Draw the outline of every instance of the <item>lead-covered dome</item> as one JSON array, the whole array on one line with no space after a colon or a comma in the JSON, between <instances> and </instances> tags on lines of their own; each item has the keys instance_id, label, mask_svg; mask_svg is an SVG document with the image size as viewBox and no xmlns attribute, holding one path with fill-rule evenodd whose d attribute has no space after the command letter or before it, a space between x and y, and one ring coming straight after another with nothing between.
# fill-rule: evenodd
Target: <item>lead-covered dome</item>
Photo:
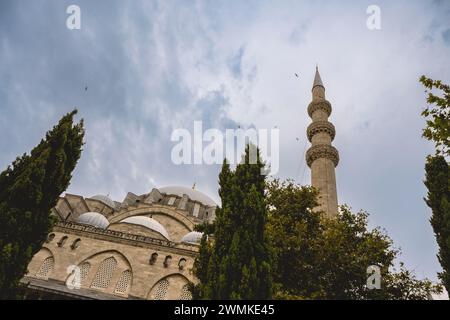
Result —
<instances>
[{"instance_id":1,"label":"lead-covered dome","mask_svg":"<svg viewBox=\"0 0 450 320\"><path fill-rule=\"evenodd\" d=\"M76 222L92 226L103 229L105 229L109 226L109 222L107 218L101 214L97 212L88 212L80 215L76 220Z\"/></svg>"},{"instance_id":2,"label":"lead-covered dome","mask_svg":"<svg viewBox=\"0 0 450 320\"><path fill-rule=\"evenodd\" d=\"M97 200L105 204L114 209L115 208L115 204L113 200L107 196L105 195L96 195L90 198L91 199Z\"/></svg>"},{"instance_id":3,"label":"lead-covered dome","mask_svg":"<svg viewBox=\"0 0 450 320\"><path fill-rule=\"evenodd\" d=\"M162 193L164 193L167 195L175 195L181 197L185 194L193 201L197 201L207 206L217 206L217 204L208 196L201 192L191 188L179 186L170 186L161 188L157 189Z\"/></svg>"},{"instance_id":4,"label":"lead-covered dome","mask_svg":"<svg viewBox=\"0 0 450 320\"><path fill-rule=\"evenodd\" d=\"M166 229L159 222L152 218L145 216L134 216L123 219L118 223L126 223L138 225L142 226L159 233L163 236L168 240L170 241L170 238L168 233Z\"/></svg>"},{"instance_id":5,"label":"lead-covered dome","mask_svg":"<svg viewBox=\"0 0 450 320\"><path fill-rule=\"evenodd\" d=\"M199 244L204 233L196 231L193 231L188 233L181 239L181 242L193 244Z\"/></svg>"}]
</instances>

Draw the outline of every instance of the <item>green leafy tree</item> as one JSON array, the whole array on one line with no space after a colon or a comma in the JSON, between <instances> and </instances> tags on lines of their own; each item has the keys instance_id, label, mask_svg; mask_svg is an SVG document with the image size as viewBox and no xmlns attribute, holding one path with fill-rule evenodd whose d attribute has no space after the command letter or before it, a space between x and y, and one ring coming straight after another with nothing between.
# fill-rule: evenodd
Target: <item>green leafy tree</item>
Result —
<instances>
[{"instance_id":1,"label":"green leafy tree","mask_svg":"<svg viewBox=\"0 0 450 320\"><path fill-rule=\"evenodd\" d=\"M419 81L426 87L427 99L427 105L422 114L426 119L426 125L423 131L423 137L435 143L436 154L427 156L425 168L426 174L425 184L428 190L427 196L425 200L427 204L432 210L432 215L430 220L439 248L438 259L443 269L438 275L448 292L450 292L450 207L449 203L450 199L450 173L449 164L447 160L450 153L450 86L442 83L440 80L435 80L422 76ZM437 90L441 94L434 94Z\"/></svg>"},{"instance_id":2,"label":"green leafy tree","mask_svg":"<svg viewBox=\"0 0 450 320\"><path fill-rule=\"evenodd\" d=\"M333 219L320 218L320 212L315 212L311 209L317 206L317 191L309 187L296 186L292 181L281 182L274 180L268 186L269 217L267 231L274 253L273 277L276 298L281 299L426 299L432 292L439 292L440 286L435 286L428 280L419 280L402 266L400 272L395 272L392 268L398 251L392 248L392 240L378 228L368 230L368 214L363 211L353 214L348 206L342 206L339 214ZM380 290L367 288L367 267L376 265L380 267L382 281Z\"/></svg>"},{"instance_id":3,"label":"green leafy tree","mask_svg":"<svg viewBox=\"0 0 450 320\"><path fill-rule=\"evenodd\" d=\"M403 300L425 300L430 299L432 293L442 293L442 286L434 284L433 282L427 279L417 279L413 272L409 270L407 270L403 263L400 263L399 271L394 270L384 275L383 280L384 286L381 290L371 291L371 297L378 299Z\"/></svg>"},{"instance_id":4,"label":"green leafy tree","mask_svg":"<svg viewBox=\"0 0 450 320\"><path fill-rule=\"evenodd\" d=\"M437 154L446 156L450 155L450 86L441 82L440 80L433 80L424 76L421 76L420 81L426 89L428 106L422 111L422 116L426 117L426 126L423 130L423 137L431 141L435 141L436 150ZM433 90L441 90L442 97L433 93Z\"/></svg>"},{"instance_id":5,"label":"green leafy tree","mask_svg":"<svg viewBox=\"0 0 450 320\"><path fill-rule=\"evenodd\" d=\"M272 289L270 252L265 232L267 213L265 197L266 182L262 170L264 166L260 158L259 150L253 145L247 145L243 160L236 168L234 172L230 170L229 164L225 161L219 176L219 194L223 205L216 212L216 219L214 225L214 235L209 243L204 237L200 250L200 254L195 263L194 272L199 280L199 284L193 289L194 297L202 299L266 299L271 297Z\"/></svg>"},{"instance_id":6,"label":"green leafy tree","mask_svg":"<svg viewBox=\"0 0 450 320\"><path fill-rule=\"evenodd\" d=\"M77 111L76 110L65 115L53 129L47 133L45 138L33 149L29 155L25 154L14 161L0 176L0 299L11 299L20 298L21 291L20 280L27 271L27 267L32 257L41 247L53 225L53 220L50 214L51 208L55 206L60 195L68 187L72 173L81 155L84 133L83 122L73 125L73 118Z\"/></svg>"},{"instance_id":7,"label":"green leafy tree","mask_svg":"<svg viewBox=\"0 0 450 320\"><path fill-rule=\"evenodd\" d=\"M317 247L315 243L318 238L318 234L322 232L322 227L320 223L320 213L311 210L318 205L317 200L318 192L310 187L302 187L297 185L292 181L281 182L276 178L268 183L267 199L269 204L269 209L267 229L267 233L271 243L273 258L273 278L276 297L286 299L300 299L304 297L313 297L321 289L314 271L318 262Z\"/></svg>"}]
</instances>

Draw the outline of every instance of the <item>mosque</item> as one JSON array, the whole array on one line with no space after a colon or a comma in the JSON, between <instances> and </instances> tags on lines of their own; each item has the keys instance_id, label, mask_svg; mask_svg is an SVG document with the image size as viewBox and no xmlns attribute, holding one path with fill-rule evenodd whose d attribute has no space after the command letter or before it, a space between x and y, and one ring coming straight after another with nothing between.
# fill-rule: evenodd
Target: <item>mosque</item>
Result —
<instances>
[{"instance_id":1,"label":"mosque","mask_svg":"<svg viewBox=\"0 0 450 320\"><path fill-rule=\"evenodd\" d=\"M187 300L192 299L187 283L197 281L192 273L193 264L198 252L202 233L194 231L195 224L214 221L217 205L209 196L192 188L174 186L152 189L149 193L138 195L129 192L121 203L103 195L87 197L65 193L52 210L52 215L58 220L40 251L33 258L28 267L28 273L21 281L27 285L27 299L109 299ZM306 153L306 161L311 170L311 184L320 190L319 208L331 217L337 214L338 208L335 169L339 161L338 151L331 145L335 135L335 127L327 120L331 113L331 105L325 98L325 89L317 67L312 90L312 101L306 109L313 122L307 127L307 136L312 145Z\"/></svg>"}]
</instances>

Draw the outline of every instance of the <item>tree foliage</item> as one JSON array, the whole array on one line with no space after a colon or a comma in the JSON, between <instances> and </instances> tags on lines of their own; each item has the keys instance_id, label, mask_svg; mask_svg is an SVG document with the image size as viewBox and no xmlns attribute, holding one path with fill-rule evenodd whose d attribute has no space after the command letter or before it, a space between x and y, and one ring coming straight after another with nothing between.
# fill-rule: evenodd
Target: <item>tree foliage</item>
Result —
<instances>
[{"instance_id":1,"label":"tree foliage","mask_svg":"<svg viewBox=\"0 0 450 320\"><path fill-rule=\"evenodd\" d=\"M30 153L17 158L7 169L0 174L0 299L11 299L20 297L20 280L26 272L29 263L32 257L41 247L53 223L50 213L51 208L55 206L60 195L69 185L72 173L81 154L84 133L83 122L73 125L73 118L77 110L65 115L53 129L47 132L46 136Z\"/></svg>"},{"instance_id":2,"label":"tree foliage","mask_svg":"<svg viewBox=\"0 0 450 320\"><path fill-rule=\"evenodd\" d=\"M206 233L202 240L199 257L195 261L194 272L200 282L193 290L194 297L198 299L266 299L271 297L272 289L269 248L265 233L267 214L265 195L266 182L265 176L261 174L264 165L261 161L259 151L252 145L247 145L242 162L232 171L228 163L224 162L219 178L219 193L222 204L216 211L216 219L214 225L214 234L211 241L206 241ZM252 152L256 152L256 163L251 162ZM212 231L210 227L204 230Z\"/></svg>"},{"instance_id":3,"label":"tree foliage","mask_svg":"<svg viewBox=\"0 0 450 320\"><path fill-rule=\"evenodd\" d=\"M273 250L274 258L273 275L276 298L283 299L425 299L433 292L439 292L439 286L435 286L428 280L419 280L401 265L400 272L394 272L392 268L398 251L392 247L392 241L380 228L368 229L368 214L363 211L353 214L348 206L342 206L339 215L333 219L320 218L320 213L312 210L317 204L317 191L309 187L296 186L292 181L281 182L274 180L269 184L268 191L269 215L267 231ZM366 285L368 276L367 268L372 265L380 266L382 283L380 290L369 290Z\"/></svg>"},{"instance_id":4,"label":"tree foliage","mask_svg":"<svg viewBox=\"0 0 450 320\"><path fill-rule=\"evenodd\" d=\"M423 131L423 136L427 139L435 142L436 155L432 156L430 154L427 158L425 167L426 175L425 184L428 190L427 196L425 200L427 204L432 210L432 215L430 220L439 247L438 258L443 270L438 276L442 281L448 292L450 292L450 207L449 203L450 195L450 173L449 164L447 160L450 153L450 86L442 83L440 80L435 80L422 76L419 81L426 87L427 99L428 106L423 110L422 114L426 119L426 125ZM442 95L436 95L433 91L439 90Z\"/></svg>"},{"instance_id":5,"label":"tree foliage","mask_svg":"<svg viewBox=\"0 0 450 320\"><path fill-rule=\"evenodd\" d=\"M441 82L440 80L433 80L424 76L421 76L420 81L426 89L428 106L422 111L422 116L427 117L426 126L423 130L423 136L427 139L435 142L436 149L437 153L446 156L450 156L450 86ZM436 95L431 91L440 89L442 96Z\"/></svg>"},{"instance_id":6,"label":"tree foliage","mask_svg":"<svg viewBox=\"0 0 450 320\"><path fill-rule=\"evenodd\" d=\"M428 156L425 167L426 175L425 184L428 190L427 196L425 200L427 205L432 209L432 215L430 220L439 248L438 259L443 269L438 275L447 291L450 292L450 166L443 156L438 155L436 156Z\"/></svg>"}]
</instances>

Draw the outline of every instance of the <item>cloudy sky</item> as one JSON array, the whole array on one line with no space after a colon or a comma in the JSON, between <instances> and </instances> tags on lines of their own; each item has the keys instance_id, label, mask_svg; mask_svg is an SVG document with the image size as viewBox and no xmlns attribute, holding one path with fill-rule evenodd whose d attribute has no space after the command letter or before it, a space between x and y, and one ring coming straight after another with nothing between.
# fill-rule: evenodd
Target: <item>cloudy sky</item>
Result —
<instances>
[{"instance_id":1,"label":"cloudy sky","mask_svg":"<svg viewBox=\"0 0 450 320\"><path fill-rule=\"evenodd\" d=\"M337 169L338 202L350 204L354 210L365 209L370 213L370 225L384 227L403 252L401 257L418 276L435 279L440 268L436 256L437 249L429 222L430 212L423 201L426 191L423 184L425 155L433 152L433 146L420 137L424 121L419 115L425 104L425 93L417 79L424 74L450 83L450 3L446 1L343 1L58 1L15 1L1 0L0 6L0 168L4 169L19 154L29 151L62 115L76 107L86 124L86 145L68 192L85 195L108 194L120 202L129 190L140 195L158 186L175 185L195 186L217 200L217 165L174 165L171 160L171 134L174 129L185 128L192 131L194 121L201 120L204 128L231 129L241 126L262 129L280 128L280 178L292 178L303 184L309 184L311 174L305 164L306 128L310 122L306 110L311 98L311 88L316 63L318 62L328 100L334 105L331 120L338 131L334 144L339 149L341 161ZM66 7L76 3L81 9L81 30L68 30ZM381 8L381 30L368 30L366 8L373 3Z\"/></svg>"}]
</instances>

